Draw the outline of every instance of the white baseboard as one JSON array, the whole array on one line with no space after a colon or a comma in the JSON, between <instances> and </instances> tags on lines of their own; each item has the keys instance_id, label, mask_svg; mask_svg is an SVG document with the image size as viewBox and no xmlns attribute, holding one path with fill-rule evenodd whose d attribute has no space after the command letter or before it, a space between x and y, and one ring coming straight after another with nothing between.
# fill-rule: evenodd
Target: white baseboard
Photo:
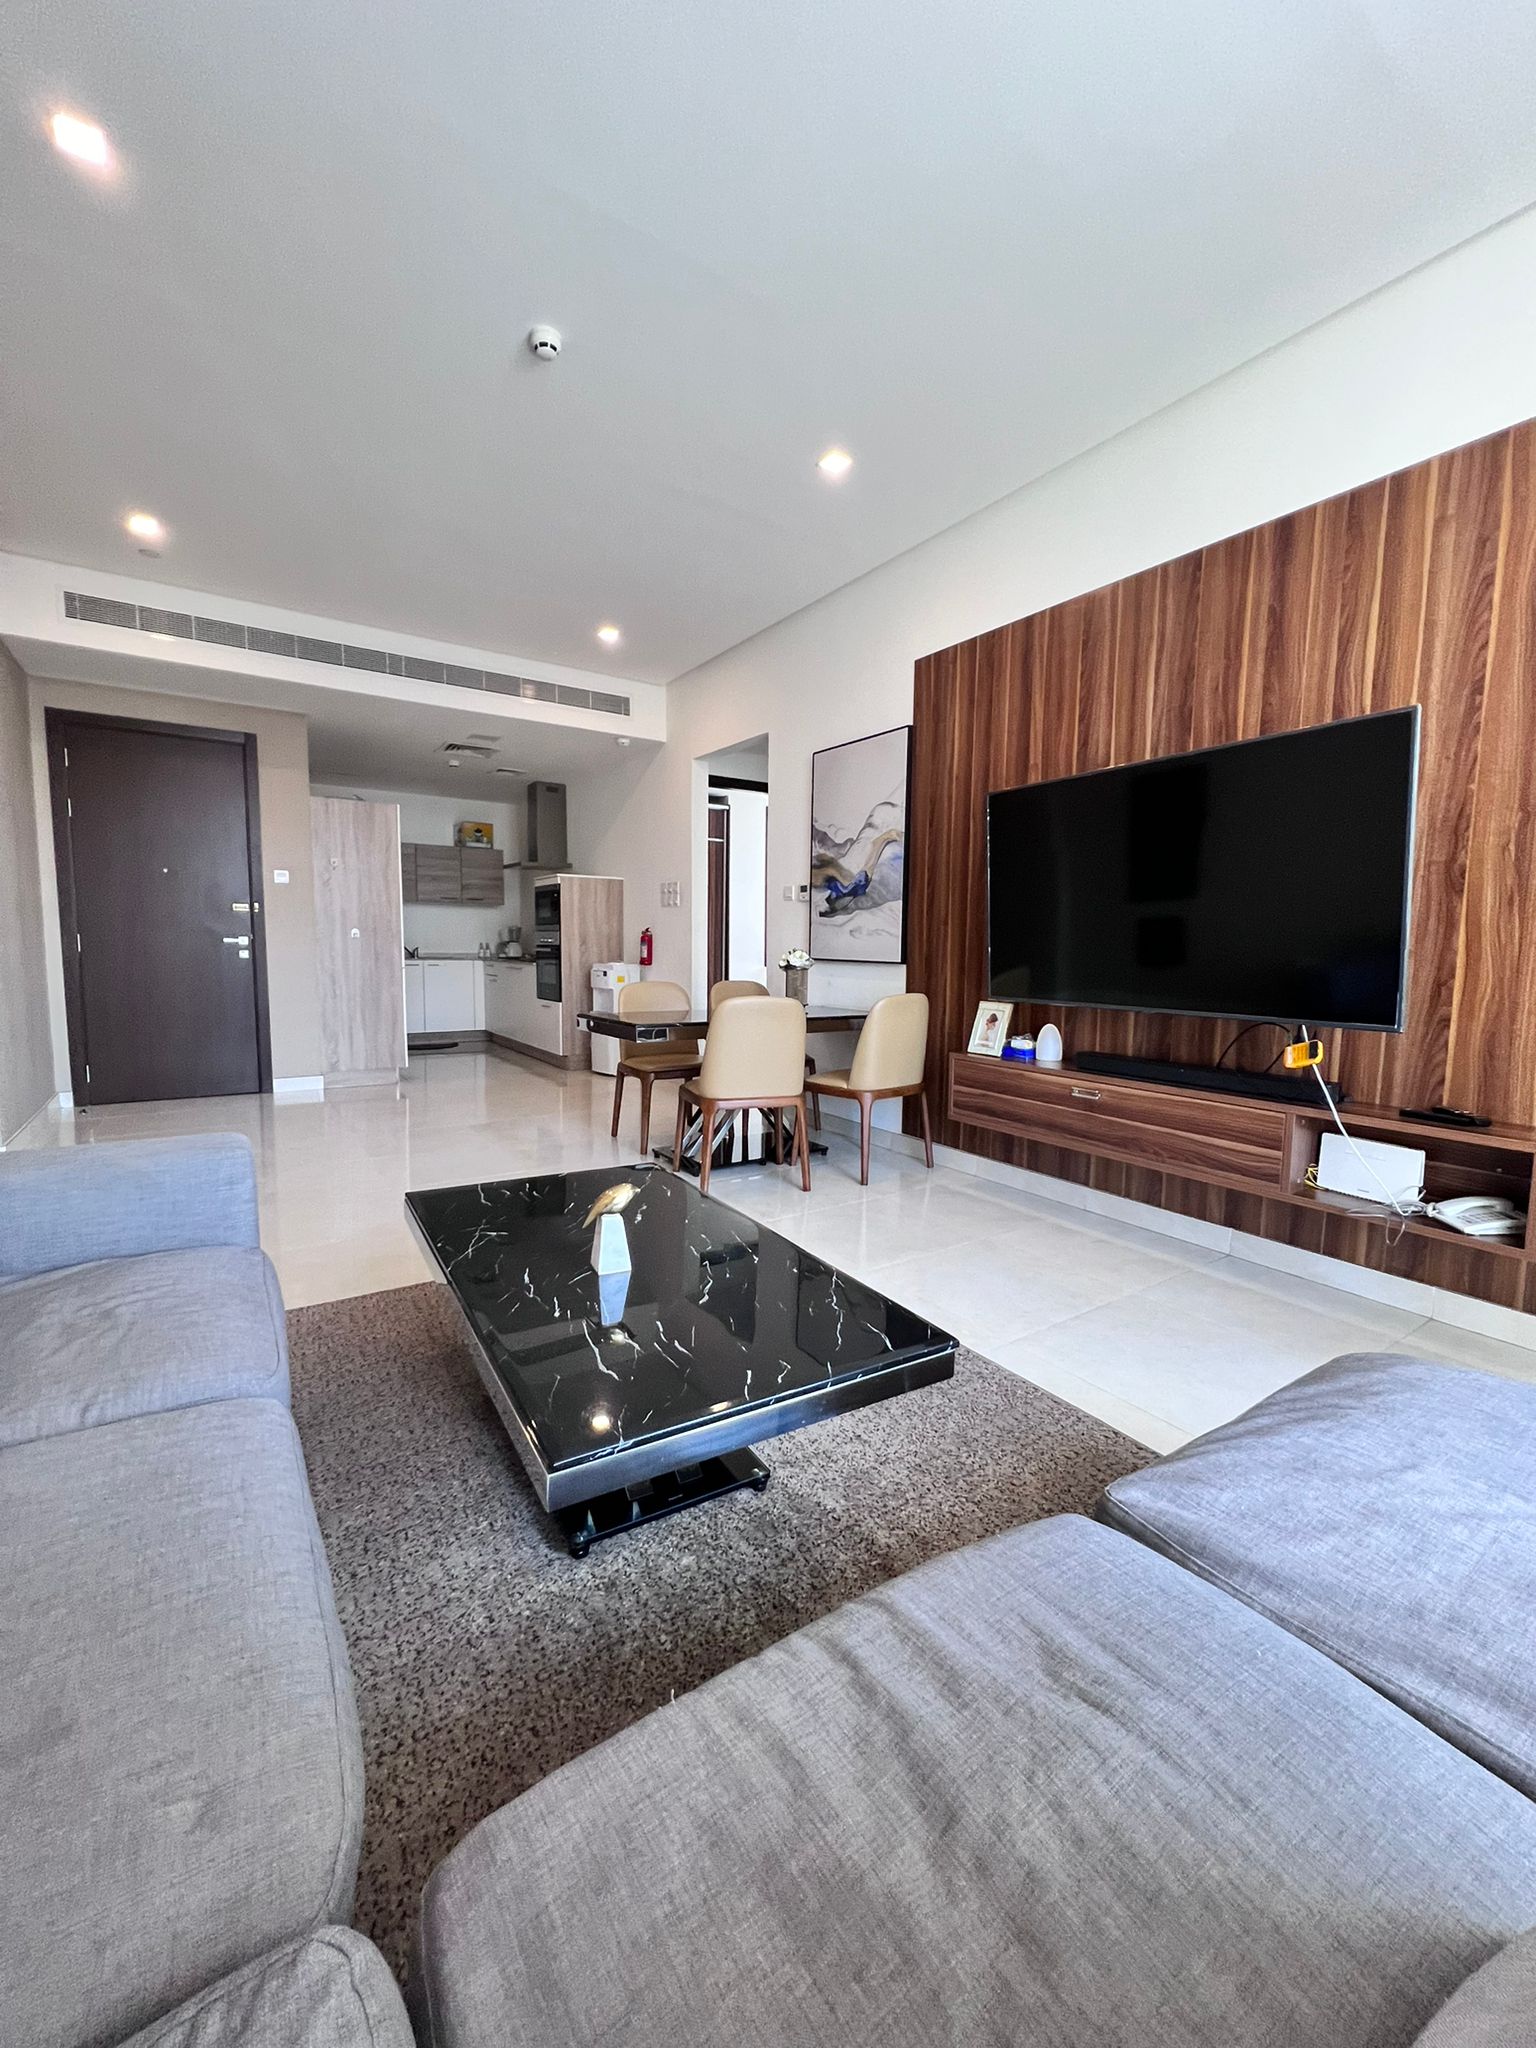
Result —
<instances>
[{"instance_id":1,"label":"white baseboard","mask_svg":"<svg viewBox=\"0 0 1536 2048\"><path fill-rule=\"evenodd\" d=\"M968 1175L1024 1190L1062 1205L1124 1220L1139 1227L1270 1268L1296 1274L1355 1295L1405 1309L1479 1335L1536 1351L1536 1315L1214 1224L1170 1210L1138 1202L935 1143L935 1162ZM921 1139L876 1125L872 1131L873 1143L922 1158ZM841 1103L836 1114L847 1117Z\"/></svg>"},{"instance_id":2,"label":"white baseboard","mask_svg":"<svg viewBox=\"0 0 1536 2048\"><path fill-rule=\"evenodd\" d=\"M302 1097L310 1099L324 1098L324 1075L305 1076L274 1078L271 1091L274 1097Z\"/></svg>"}]
</instances>

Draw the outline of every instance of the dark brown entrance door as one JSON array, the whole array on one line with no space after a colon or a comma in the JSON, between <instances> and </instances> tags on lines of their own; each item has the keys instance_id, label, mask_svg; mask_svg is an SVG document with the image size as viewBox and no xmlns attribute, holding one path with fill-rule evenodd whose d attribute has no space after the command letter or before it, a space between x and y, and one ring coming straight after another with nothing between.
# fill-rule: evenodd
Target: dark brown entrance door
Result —
<instances>
[{"instance_id":1,"label":"dark brown entrance door","mask_svg":"<svg viewBox=\"0 0 1536 2048\"><path fill-rule=\"evenodd\" d=\"M75 1102L87 1105L257 1092L269 1084L264 979L259 936L260 859L255 796L255 741L250 735L49 713L48 731Z\"/></svg>"},{"instance_id":2,"label":"dark brown entrance door","mask_svg":"<svg viewBox=\"0 0 1536 2048\"><path fill-rule=\"evenodd\" d=\"M729 953L729 882L731 813L725 801L711 798L708 806L707 881L707 970L710 987L726 978Z\"/></svg>"}]
</instances>

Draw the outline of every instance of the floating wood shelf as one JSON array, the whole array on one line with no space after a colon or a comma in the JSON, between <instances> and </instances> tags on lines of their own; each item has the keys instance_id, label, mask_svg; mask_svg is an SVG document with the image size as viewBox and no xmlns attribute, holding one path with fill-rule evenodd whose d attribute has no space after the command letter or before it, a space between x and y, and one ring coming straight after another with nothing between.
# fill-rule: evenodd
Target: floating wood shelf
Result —
<instances>
[{"instance_id":1,"label":"floating wood shelf","mask_svg":"<svg viewBox=\"0 0 1536 2048\"><path fill-rule=\"evenodd\" d=\"M949 1067L948 1112L954 1122L1159 1171L1247 1194L1379 1225L1395 1233L1438 1239L1470 1252L1519 1261L1536 1257L1530 1218L1536 1169L1536 1129L1502 1125L1474 1131L1404 1121L1392 1106L1344 1104L1338 1112L1347 1131L1362 1137L1386 1137L1426 1153L1425 1184L1429 1201L1469 1194L1507 1197L1528 1214L1525 1236L1519 1240L1469 1237L1429 1218L1400 1219L1386 1206L1308 1186L1305 1175L1317 1161L1321 1136L1335 1126L1320 1099L1316 1108L1081 1071L955 1053Z\"/></svg>"}]
</instances>

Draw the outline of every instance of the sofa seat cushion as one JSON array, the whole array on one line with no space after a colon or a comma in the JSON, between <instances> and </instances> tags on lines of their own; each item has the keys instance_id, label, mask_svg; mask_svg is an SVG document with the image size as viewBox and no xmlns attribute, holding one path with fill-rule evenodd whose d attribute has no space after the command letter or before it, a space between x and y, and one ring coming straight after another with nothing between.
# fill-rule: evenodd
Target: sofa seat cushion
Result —
<instances>
[{"instance_id":1,"label":"sofa seat cushion","mask_svg":"<svg viewBox=\"0 0 1536 2048\"><path fill-rule=\"evenodd\" d=\"M222 1979L134 2037L123 2048L412 2048L413 2038L398 1989L380 1953L364 1937L348 1929L330 1927L305 1940L290 1943Z\"/></svg>"},{"instance_id":2,"label":"sofa seat cushion","mask_svg":"<svg viewBox=\"0 0 1536 2048\"><path fill-rule=\"evenodd\" d=\"M1461 1987L1417 2039L1413 2048L1529 2048L1536 2039L1536 1930L1500 1951Z\"/></svg>"},{"instance_id":3,"label":"sofa seat cushion","mask_svg":"<svg viewBox=\"0 0 1536 2048\"><path fill-rule=\"evenodd\" d=\"M87 1263L0 1284L0 1447L145 1413L231 1397L288 1398L288 1363L283 1306L275 1273L260 1249L231 1247L177 1251Z\"/></svg>"},{"instance_id":4,"label":"sofa seat cushion","mask_svg":"<svg viewBox=\"0 0 1536 2048\"><path fill-rule=\"evenodd\" d=\"M422 1910L419 2026L438 2048L644 2048L737 2036L805 2048L917 2048L938 2042L1088 2048L1401 2048L1463 1979L1531 1918L1536 1901L1536 1808L1303 1643L1152 1552L1079 1516L1026 1526L926 1566L676 1701L545 1780L467 1835L430 1880Z\"/></svg>"},{"instance_id":5,"label":"sofa seat cushion","mask_svg":"<svg viewBox=\"0 0 1536 2048\"><path fill-rule=\"evenodd\" d=\"M1333 1361L1264 1400L1242 1417L1107 1489L1100 1511L1107 1521L1207 1577L1313 1644L1523 1791L1536 1797L1536 1392L1536 1385L1404 1355L1352 1354Z\"/></svg>"},{"instance_id":6,"label":"sofa seat cushion","mask_svg":"<svg viewBox=\"0 0 1536 2048\"><path fill-rule=\"evenodd\" d=\"M349 1915L360 1834L361 1755L345 1655L293 1420L284 1406L267 1400L212 1402L0 1450L0 1804L5 1848L0 1858L0 2031L31 2048L86 2048L117 2042L221 1975L282 1942Z\"/></svg>"}]
</instances>

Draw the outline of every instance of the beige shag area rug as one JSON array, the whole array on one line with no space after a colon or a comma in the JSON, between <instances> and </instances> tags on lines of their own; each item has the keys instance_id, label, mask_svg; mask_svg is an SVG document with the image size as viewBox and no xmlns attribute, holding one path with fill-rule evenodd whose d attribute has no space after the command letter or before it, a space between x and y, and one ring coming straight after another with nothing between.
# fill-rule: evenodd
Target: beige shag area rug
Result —
<instances>
[{"instance_id":1,"label":"beige shag area rug","mask_svg":"<svg viewBox=\"0 0 1536 2048\"><path fill-rule=\"evenodd\" d=\"M578 1563L544 1513L476 1376L445 1289L424 1284L291 1313L293 1401L356 1680L367 1775L365 1834L355 1922L404 1970L421 1890L433 1866L477 1821L570 1759L665 1702L855 1596L937 1554L1032 1519L1089 1508L1106 1482L1149 1461L1150 1453L1114 1430L972 1353L961 1351L954 1379L773 1440L761 1449L774 1477L764 1495L745 1491L602 1543Z\"/></svg>"}]
</instances>

